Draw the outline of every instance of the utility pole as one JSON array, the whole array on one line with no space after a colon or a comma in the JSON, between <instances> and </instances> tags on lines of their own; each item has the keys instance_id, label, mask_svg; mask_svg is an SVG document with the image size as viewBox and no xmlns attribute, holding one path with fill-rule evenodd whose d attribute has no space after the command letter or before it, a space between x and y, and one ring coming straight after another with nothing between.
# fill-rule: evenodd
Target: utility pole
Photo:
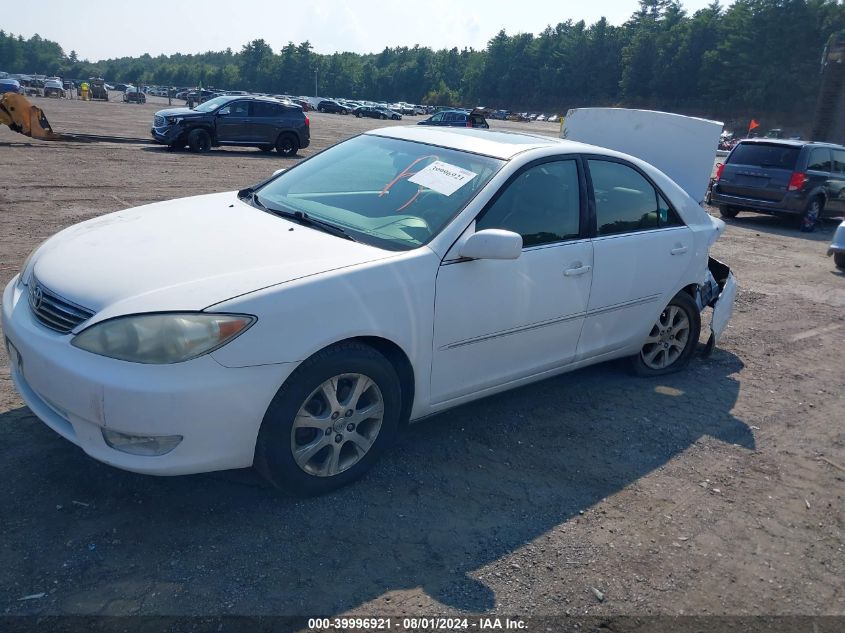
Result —
<instances>
[{"instance_id":1,"label":"utility pole","mask_svg":"<svg viewBox=\"0 0 845 633\"><path fill-rule=\"evenodd\" d=\"M319 69L315 68L315 95L313 96L317 97L318 95L318 70Z\"/></svg>"}]
</instances>

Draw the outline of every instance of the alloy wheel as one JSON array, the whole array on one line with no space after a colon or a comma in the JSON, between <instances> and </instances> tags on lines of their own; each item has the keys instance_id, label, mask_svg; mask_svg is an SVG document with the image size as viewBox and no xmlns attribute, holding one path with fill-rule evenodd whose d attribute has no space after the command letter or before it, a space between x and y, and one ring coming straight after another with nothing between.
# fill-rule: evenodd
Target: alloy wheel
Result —
<instances>
[{"instance_id":1,"label":"alloy wheel","mask_svg":"<svg viewBox=\"0 0 845 633\"><path fill-rule=\"evenodd\" d=\"M661 314L658 320L653 327L640 353L643 362L649 369L660 370L665 369L677 361L682 354L688 343L690 334L690 321L684 310L674 305L669 305Z\"/></svg>"},{"instance_id":2,"label":"alloy wheel","mask_svg":"<svg viewBox=\"0 0 845 633\"><path fill-rule=\"evenodd\" d=\"M337 375L325 381L308 396L297 413L291 429L291 450L296 464L306 473L321 477L332 477L352 467L368 453L376 440L381 429L385 410L383 396L377 384L370 378L362 374L352 373Z\"/></svg>"}]
</instances>

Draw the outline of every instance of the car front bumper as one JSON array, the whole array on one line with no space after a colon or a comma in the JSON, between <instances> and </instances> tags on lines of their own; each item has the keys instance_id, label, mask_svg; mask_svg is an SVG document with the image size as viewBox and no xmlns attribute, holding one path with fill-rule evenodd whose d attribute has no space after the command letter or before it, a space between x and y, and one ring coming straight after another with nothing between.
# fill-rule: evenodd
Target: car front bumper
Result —
<instances>
[{"instance_id":1,"label":"car front bumper","mask_svg":"<svg viewBox=\"0 0 845 633\"><path fill-rule=\"evenodd\" d=\"M827 255L830 256L836 253L845 253L845 220L836 229L832 242L828 248Z\"/></svg>"},{"instance_id":2,"label":"car front bumper","mask_svg":"<svg viewBox=\"0 0 845 633\"><path fill-rule=\"evenodd\" d=\"M151 136L157 143L170 145L179 141L183 134L184 130L178 124L165 127L151 127Z\"/></svg>"},{"instance_id":3,"label":"car front bumper","mask_svg":"<svg viewBox=\"0 0 845 633\"><path fill-rule=\"evenodd\" d=\"M2 325L10 355L12 379L21 397L32 412L52 429L96 459L122 469L146 474L175 475L245 467L252 465L258 431L267 408L275 393L294 367L289 364L236 368L223 367L208 354L189 361L167 365L147 365L115 360L90 353L70 345L71 335L63 335L46 328L35 320L28 306L26 288L19 286L16 277L5 288L2 304ZM181 442L167 454L153 456L130 454L109 446L103 438L103 428L121 433L139 436L183 436Z\"/></svg>"}]
</instances>

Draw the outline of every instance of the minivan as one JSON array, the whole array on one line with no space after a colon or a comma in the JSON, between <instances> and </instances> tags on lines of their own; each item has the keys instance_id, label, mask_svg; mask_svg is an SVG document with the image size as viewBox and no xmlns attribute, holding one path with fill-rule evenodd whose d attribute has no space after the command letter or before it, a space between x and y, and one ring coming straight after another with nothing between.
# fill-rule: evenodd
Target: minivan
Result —
<instances>
[{"instance_id":1,"label":"minivan","mask_svg":"<svg viewBox=\"0 0 845 633\"><path fill-rule=\"evenodd\" d=\"M751 211L772 214L786 214L799 216L803 230L812 230L819 218L826 216L837 216L845 212L845 146L826 143L787 140L762 139L748 139L738 143L717 169L711 196L712 205L719 207L722 218L735 218L740 211Z\"/></svg>"}]
</instances>

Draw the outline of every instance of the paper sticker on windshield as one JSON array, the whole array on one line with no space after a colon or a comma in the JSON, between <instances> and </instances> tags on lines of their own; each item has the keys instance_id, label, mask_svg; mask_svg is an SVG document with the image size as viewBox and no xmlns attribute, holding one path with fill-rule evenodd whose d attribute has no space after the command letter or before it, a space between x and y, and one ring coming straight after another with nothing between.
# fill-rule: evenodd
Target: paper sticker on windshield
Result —
<instances>
[{"instance_id":1,"label":"paper sticker on windshield","mask_svg":"<svg viewBox=\"0 0 845 633\"><path fill-rule=\"evenodd\" d=\"M449 196L477 176L474 172L440 161L435 161L410 178L410 182L426 187L444 195Z\"/></svg>"}]
</instances>

